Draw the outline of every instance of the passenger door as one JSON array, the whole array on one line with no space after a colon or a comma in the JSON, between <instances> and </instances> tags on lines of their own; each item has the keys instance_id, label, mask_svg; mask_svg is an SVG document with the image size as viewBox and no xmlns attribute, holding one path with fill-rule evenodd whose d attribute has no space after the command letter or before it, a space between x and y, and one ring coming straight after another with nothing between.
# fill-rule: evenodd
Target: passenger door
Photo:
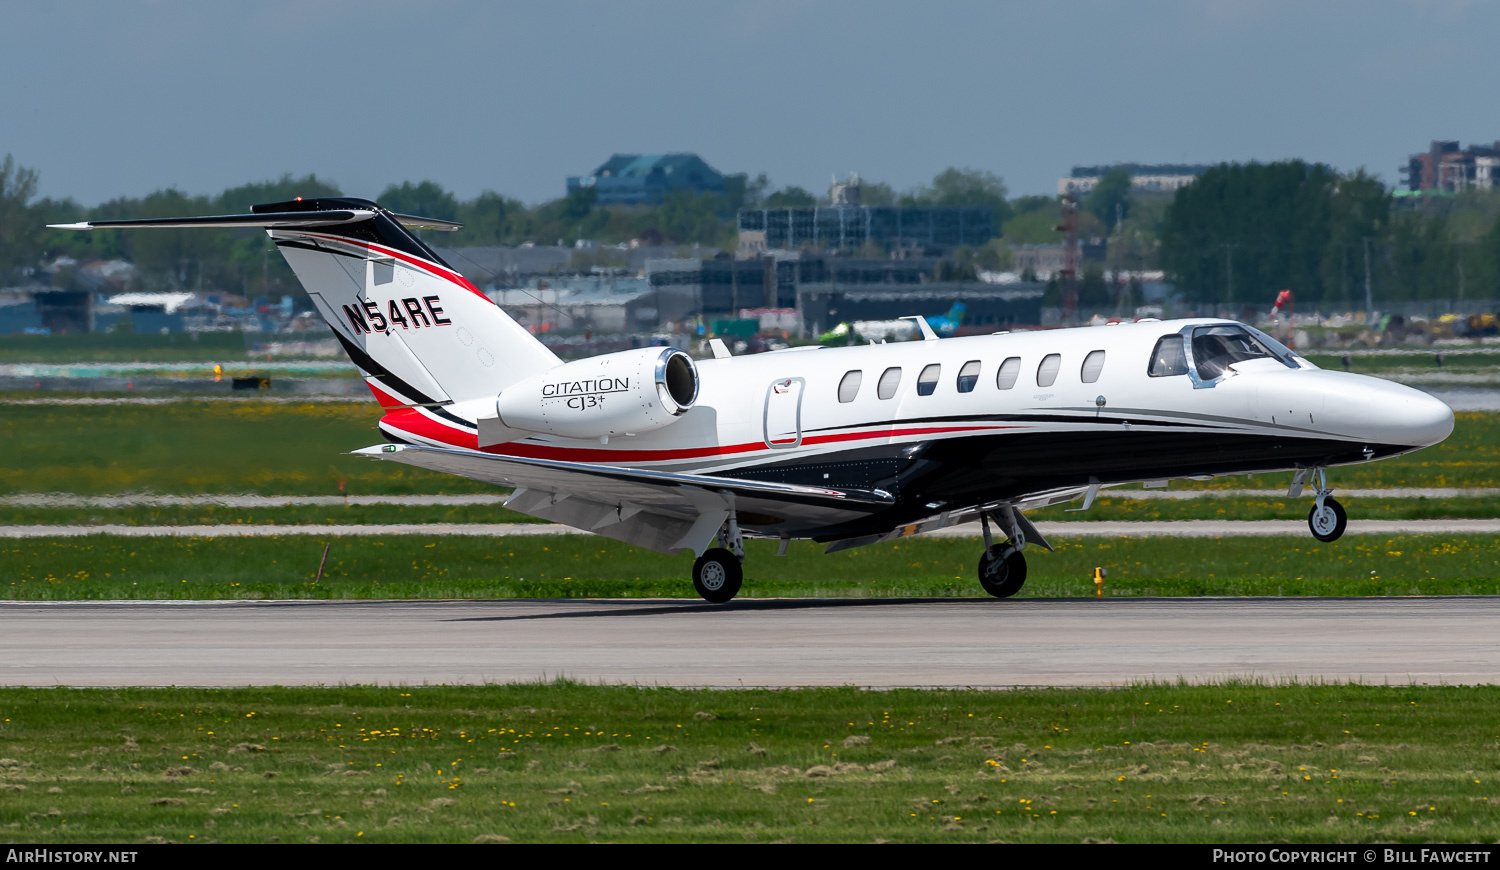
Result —
<instances>
[{"instance_id":1,"label":"passenger door","mask_svg":"<svg viewBox=\"0 0 1500 870\"><path fill-rule=\"evenodd\" d=\"M766 393L764 423L765 443L771 448L787 448L799 446L802 436L801 430L800 407L805 383L803 378L786 378L777 380L770 385Z\"/></svg>"}]
</instances>

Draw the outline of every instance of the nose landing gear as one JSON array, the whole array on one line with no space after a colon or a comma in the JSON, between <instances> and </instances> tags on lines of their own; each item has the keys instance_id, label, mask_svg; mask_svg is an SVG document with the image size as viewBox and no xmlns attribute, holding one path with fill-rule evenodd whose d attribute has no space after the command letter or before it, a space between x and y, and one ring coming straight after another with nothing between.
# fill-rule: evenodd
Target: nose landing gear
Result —
<instances>
[{"instance_id":1,"label":"nose landing gear","mask_svg":"<svg viewBox=\"0 0 1500 870\"><path fill-rule=\"evenodd\" d=\"M1022 551L1026 545L1026 539L1016 518L1014 508L1008 507L1002 508L997 519L1008 521L1008 542L1000 544L993 543L987 512L981 512L980 516L985 544L985 551L978 564L978 578L983 589L992 596L999 598L1008 598L1018 593L1026 581L1027 567Z\"/></svg>"},{"instance_id":2,"label":"nose landing gear","mask_svg":"<svg viewBox=\"0 0 1500 870\"><path fill-rule=\"evenodd\" d=\"M1308 516L1308 523L1312 534L1317 540L1327 543L1337 540L1344 534L1347 526L1347 514L1342 505L1330 495L1332 491L1327 485L1325 468L1320 467L1315 469L1307 469L1297 474L1292 483L1292 496L1300 494L1302 486L1314 471L1318 477L1318 487L1315 502Z\"/></svg>"}]
</instances>

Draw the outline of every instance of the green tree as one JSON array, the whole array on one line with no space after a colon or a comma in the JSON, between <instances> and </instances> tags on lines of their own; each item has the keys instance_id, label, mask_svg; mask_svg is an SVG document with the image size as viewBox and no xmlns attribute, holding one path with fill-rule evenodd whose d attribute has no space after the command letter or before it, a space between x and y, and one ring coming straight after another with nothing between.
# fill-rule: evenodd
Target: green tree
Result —
<instances>
[{"instance_id":1,"label":"green tree","mask_svg":"<svg viewBox=\"0 0 1500 870\"><path fill-rule=\"evenodd\" d=\"M1047 211L1054 214L1057 210L1058 199L1052 196L1040 195L1025 195L1012 200L1010 205L1013 216L1019 216L1038 211Z\"/></svg>"},{"instance_id":2,"label":"green tree","mask_svg":"<svg viewBox=\"0 0 1500 870\"><path fill-rule=\"evenodd\" d=\"M425 180L414 185L410 182L404 182L399 186L393 184L387 187L376 200L381 206L399 214L405 214L451 221L456 219L458 210L457 201L453 194L434 181Z\"/></svg>"},{"instance_id":3,"label":"green tree","mask_svg":"<svg viewBox=\"0 0 1500 870\"><path fill-rule=\"evenodd\" d=\"M1316 302L1325 298L1324 261L1332 239L1335 194L1342 179L1328 166L1295 160L1268 164L1221 164L1211 168L1193 183L1177 191L1163 221L1160 256L1162 265L1188 299L1201 302L1267 304L1278 289L1293 288L1299 299Z\"/></svg>"},{"instance_id":4,"label":"green tree","mask_svg":"<svg viewBox=\"0 0 1500 870\"><path fill-rule=\"evenodd\" d=\"M1389 231L1391 198L1380 183L1362 170L1340 179L1330 194L1330 221L1327 244L1323 252L1321 275L1324 289L1321 298L1346 304L1363 299L1364 265L1364 250L1366 243L1378 244Z\"/></svg>"},{"instance_id":5,"label":"green tree","mask_svg":"<svg viewBox=\"0 0 1500 870\"><path fill-rule=\"evenodd\" d=\"M769 195L765 200L765 208L810 208L816 205L816 199L813 194L802 188L795 186L788 186Z\"/></svg>"},{"instance_id":6,"label":"green tree","mask_svg":"<svg viewBox=\"0 0 1500 870\"><path fill-rule=\"evenodd\" d=\"M896 204L898 198L896 192L889 184L882 182L871 182L861 181L861 204L868 206L892 206Z\"/></svg>"},{"instance_id":7,"label":"green tree","mask_svg":"<svg viewBox=\"0 0 1500 870\"><path fill-rule=\"evenodd\" d=\"M515 243L524 232L519 224L524 224L528 211L523 203L487 189L474 199L459 203L457 221L465 225L450 237L452 246L492 246Z\"/></svg>"},{"instance_id":8,"label":"green tree","mask_svg":"<svg viewBox=\"0 0 1500 870\"><path fill-rule=\"evenodd\" d=\"M1064 240L1057 228L1062 217L1057 211L1033 210L1013 217L1002 226L1002 237L1012 245L1060 244Z\"/></svg>"},{"instance_id":9,"label":"green tree","mask_svg":"<svg viewBox=\"0 0 1500 870\"><path fill-rule=\"evenodd\" d=\"M31 208L31 201L36 192L38 177L36 171L17 165L12 155L7 154L0 163L0 275L8 275L35 262L38 254L38 240L42 230L38 214Z\"/></svg>"},{"instance_id":10,"label":"green tree","mask_svg":"<svg viewBox=\"0 0 1500 870\"><path fill-rule=\"evenodd\" d=\"M660 211L660 228L669 239L681 243L695 243L711 245L725 244L726 236L732 233L731 225L719 216L722 209L722 197L714 193L699 194L691 191L674 191L666 197Z\"/></svg>"},{"instance_id":11,"label":"green tree","mask_svg":"<svg viewBox=\"0 0 1500 870\"><path fill-rule=\"evenodd\" d=\"M1129 214L1131 204L1131 177L1125 169L1112 169L1102 175L1083 203L1083 208L1101 222L1112 232L1118 220Z\"/></svg>"},{"instance_id":12,"label":"green tree","mask_svg":"<svg viewBox=\"0 0 1500 870\"><path fill-rule=\"evenodd\" d=\"M216 198L215 207L224 214L248 213L253 205L289 201L299 196L305 199L342 196L341 191L336 184L319 179L314 173L297 179L287 172L278 180L251 183L227 189Z\"/></svg>"},{"instance_id":13,"label":"green tree","mask_svg":"<svg viewBox=\"0 0 1500 870\"><path fill-rule=\"evenodd\" d=\"M1456 292L1458 263L1455 249L1447 240L1447 221L1441 217L1428 218L1420 214L1402 214L1392 222L1390 233L1383 250L1376 253L1384 262L1374 268L1381 299L1396 301L1455 298Z\"/></svg>"},{"instance_id":14,"label":"green tree","mask_svg":"<svg viewBox=\"0 0 1500 870\"><path fill-rule=\"evenodd\" d=\"M992 209L994 226L998 231L1012 215L1006 185L998 175L987 171L967 168L962 169L950 167L937 174L929 185L917 189L901 197L900 204L910 206L963 207L967 206L986 207Z\"/></svg>"},{"instance_id":15,"label":"green tree","mask_svg":"<svg viewBox=\"0 0 1500 870\"><path fill-rule=\"evenodd\" d=\"M1106 314L1114 311L1116 304L1113 288L1105 281L1102 266L1096 262L1084 265L1078 285L1078 304L1080 314Z\"/></svg>"}]
</instances>

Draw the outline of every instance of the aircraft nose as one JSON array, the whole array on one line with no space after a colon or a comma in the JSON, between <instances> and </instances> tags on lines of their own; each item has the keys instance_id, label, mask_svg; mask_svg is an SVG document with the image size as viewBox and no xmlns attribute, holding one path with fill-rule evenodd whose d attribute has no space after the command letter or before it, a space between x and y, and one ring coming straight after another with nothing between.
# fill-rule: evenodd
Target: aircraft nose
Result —
<instances>
[{"instance_id":1,"label":"aircraft nose","mask_svg":"<svg viewBox=\"0 0 1500 870\"><path fill-rule=\"evenodd\" d=\"M1417 446L1430 446L1445 440L1454 428L1454 413L1444 402L1418 390L1386 381L1376 380L1356 399L1364 406L1364 415L1371 425L1371 436L1382 443Z\"/></svg>"},{"instance_id":2,"label":"aircraft nose","mask_svg":"<svg viewBox=\"0 0 1500 870\"><path fill-rule=\"evenodd\" d=\"M1373 377L1337 372L1318 372L1322 377L1322 389L1327 405L1319 421L1341 435L1369 439L1372 443L1419 447L1431 446L1444 440L1454 429L1454 413L1444 402L1416 389Z\"/></svg>"},{"instance_id":3,"label":"aircraft nose","mask_svg":"<svg viewBox=\"0 0 1500 870\"><path fill-rule=\"evenodd\" d=\"M1437 444L1447 438L1454 429L1455 419L1452 409L1439 399L1416 390L1409 389L1410 396L1405 397L1391 409L1391 419L1389 425L1395 426L1402 437L1401 443L1426 446Z\"/></svg>"}]
</instances>

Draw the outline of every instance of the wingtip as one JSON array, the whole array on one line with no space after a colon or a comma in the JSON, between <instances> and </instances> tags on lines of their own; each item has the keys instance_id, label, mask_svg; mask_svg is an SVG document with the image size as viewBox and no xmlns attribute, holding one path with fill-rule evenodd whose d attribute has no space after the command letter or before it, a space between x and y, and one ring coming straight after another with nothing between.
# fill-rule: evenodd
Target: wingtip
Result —
<instances>
[{"instance_id":1,"label":"wingtip","mask_svg":"<svg viewBox=\"0 0 1500 870\"><path fill-rule=\"evenodd\" d=\"M375 458L382 458L384 455L401 452L405 445L387 443L374 445L350 451L350 455L358 455Z\"/></svg>"},{"instance_id":2,"label":"wingtip","mask_svg":"<svg viewBox=\"0 0 1500 870\"><path fill-rule=\"evenodd\" d=\"M91 230L95 227L89 222L79 222L70 224L59 224L47 225L48 228L67 230Z\"/></svg>"}]
</instances>

